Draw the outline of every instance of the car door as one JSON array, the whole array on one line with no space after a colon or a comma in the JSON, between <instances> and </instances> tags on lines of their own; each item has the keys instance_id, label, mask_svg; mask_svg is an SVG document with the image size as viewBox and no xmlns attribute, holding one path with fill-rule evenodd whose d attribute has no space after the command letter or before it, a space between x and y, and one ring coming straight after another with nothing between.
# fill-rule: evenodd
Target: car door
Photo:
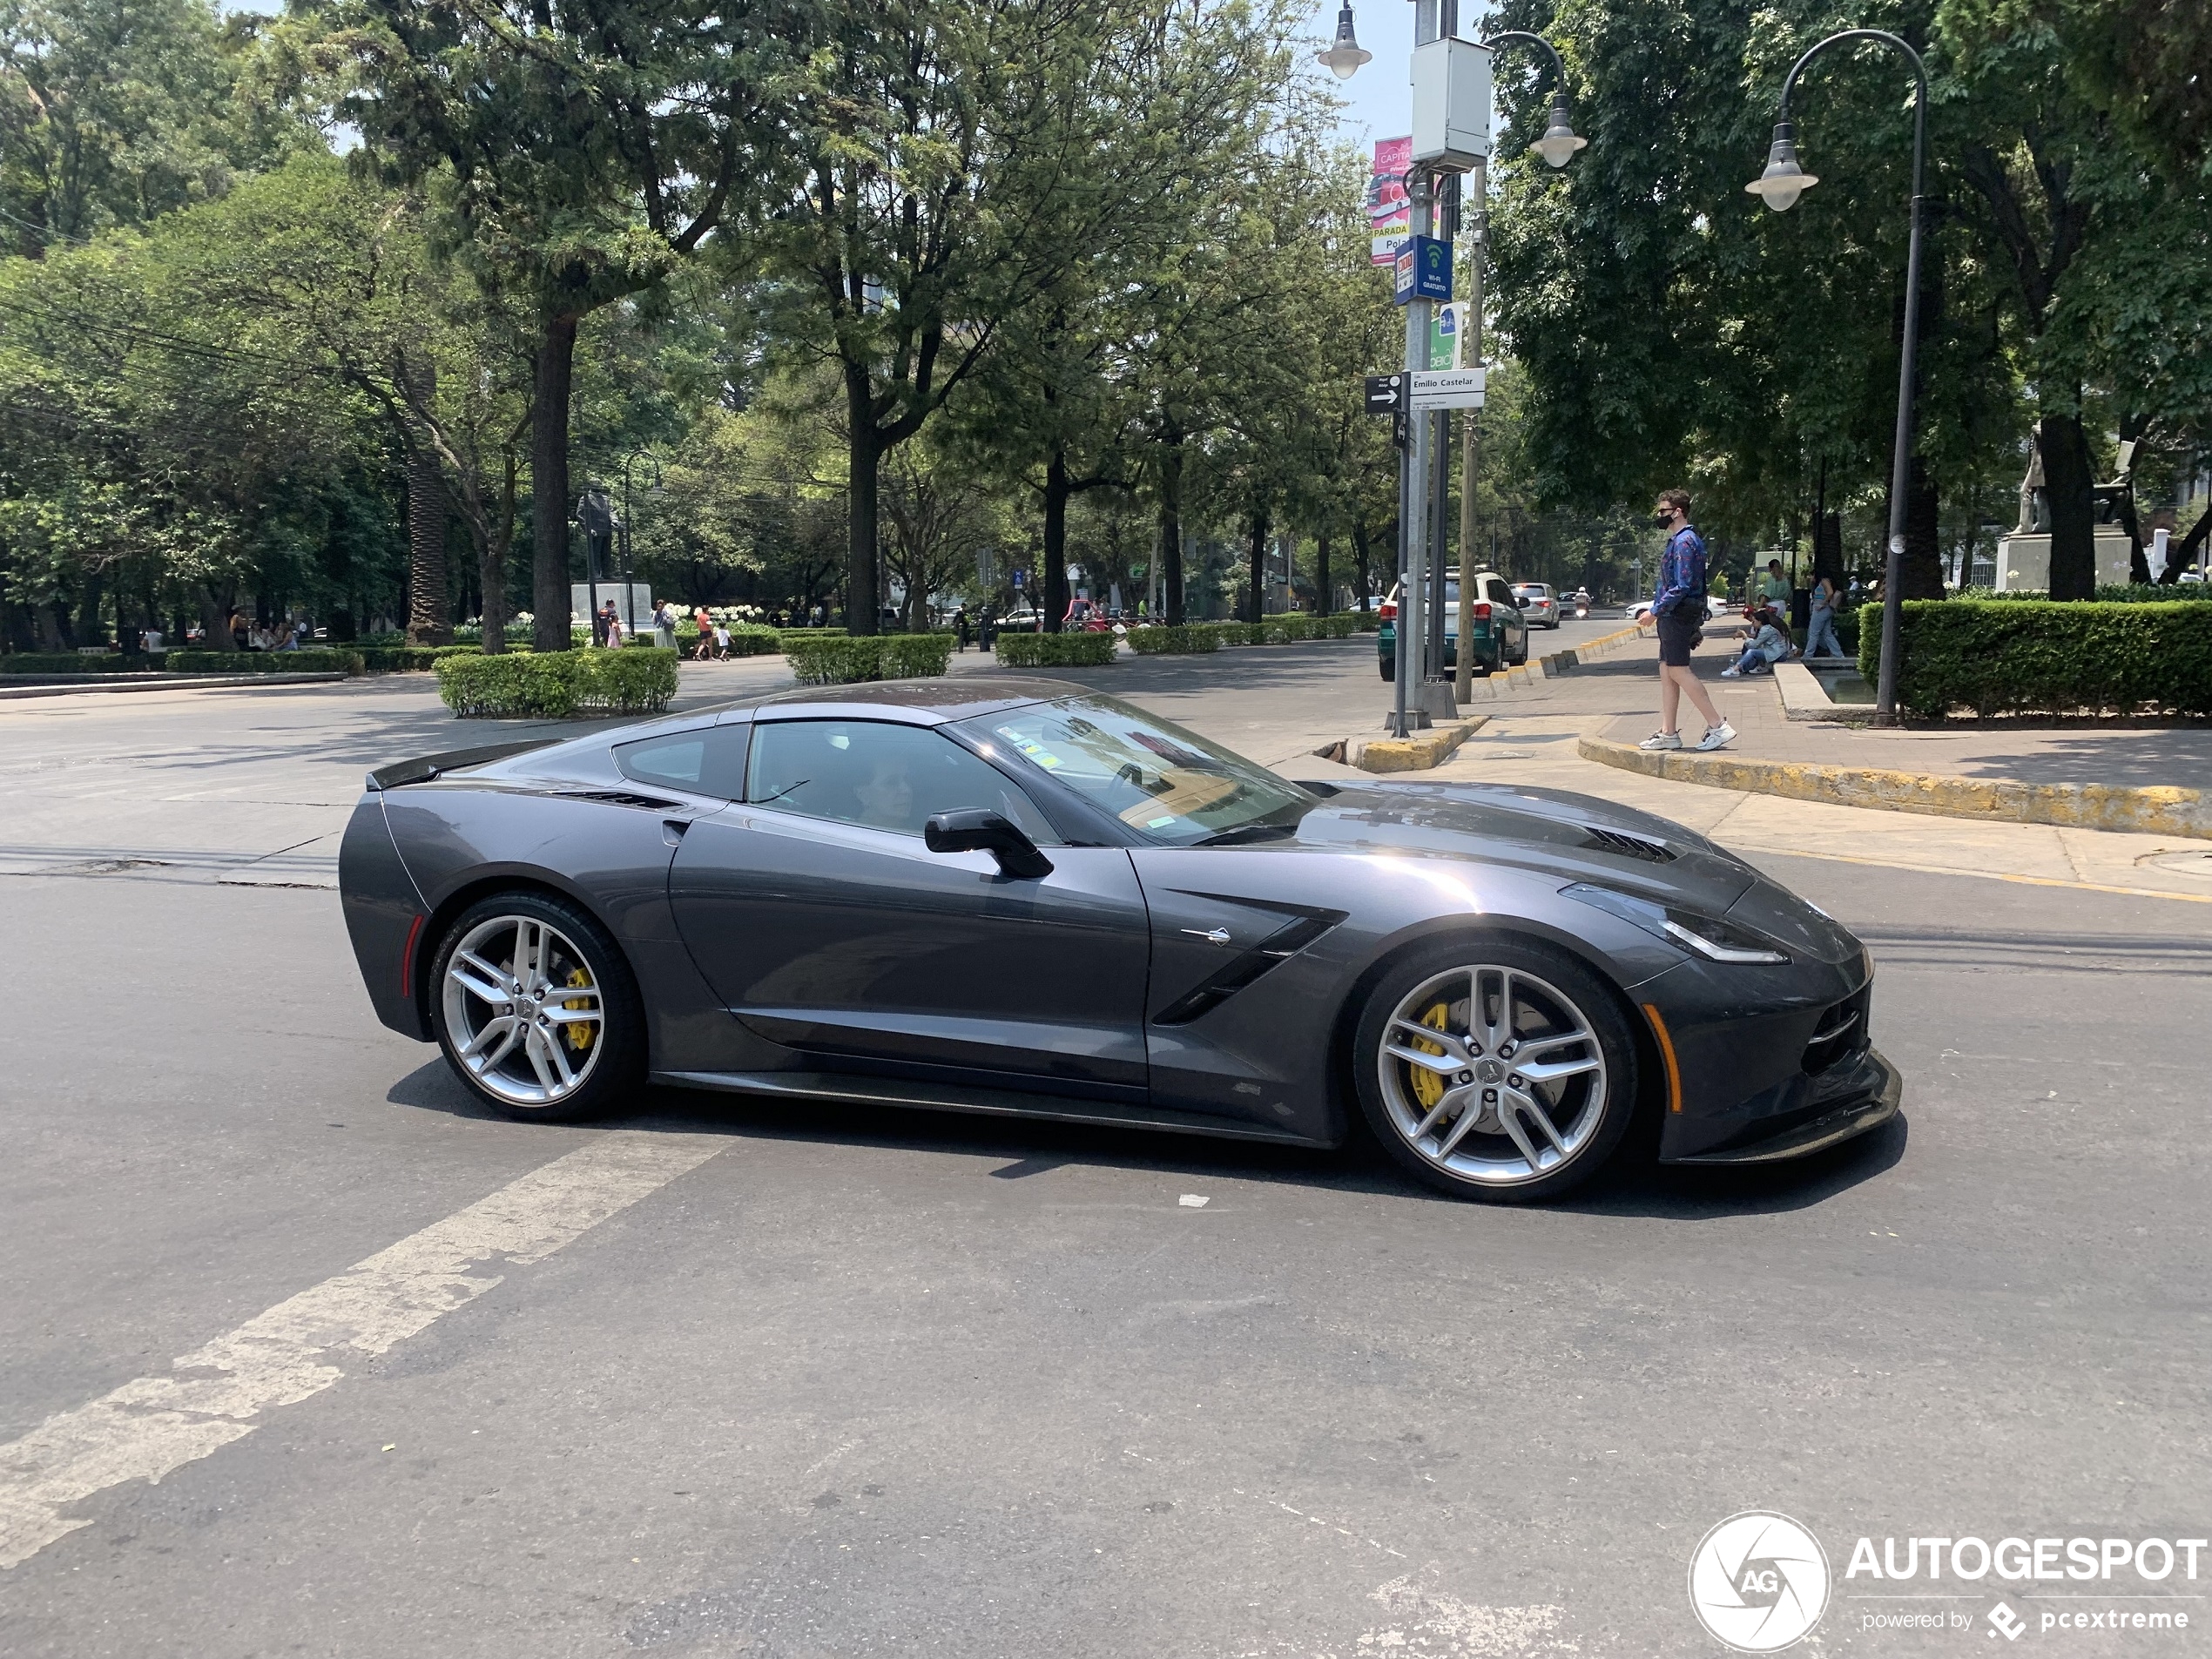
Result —
<instances>
[{"instance_id":1,"label":"car door","mask_svg":"<svg viewBox=\"0 0 2212 1659\"><path fill-rule=\"evenodd\" d=\"M1523 659L1527 651L1527 623L1509 585L1500 577L1483 577L1484 587L1498 624L1501 664Z\"/></svg>"},{"instance_id":2,"label":"car door","mask_svg":"<svg viewBox=\"0 0 2212 1659\"><path fill-rule=\"evenodd\" d=\"M1149 955L1148 913L1125 849L1065 846L1022 786L939 729L891 721L798 718L756 722L745 800L691 826L671 870L671 895L679 928L717 996L752 1032L795 1053L802 1067L991 1082L1002 1087L1142 1101L1147 1081L1143 1015ZM1041 879L1007 876L987 853L932 853L922 833L931 814L971 806L1002 813L1037 842L1054 868Z\"/></svg>"}]
</instances>

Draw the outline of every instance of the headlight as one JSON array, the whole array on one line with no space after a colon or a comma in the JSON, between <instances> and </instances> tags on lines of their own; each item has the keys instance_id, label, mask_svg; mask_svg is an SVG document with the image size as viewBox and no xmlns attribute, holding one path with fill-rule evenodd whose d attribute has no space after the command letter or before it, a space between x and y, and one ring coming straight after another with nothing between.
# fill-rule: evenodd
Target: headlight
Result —
<instances>
[{"instance_id":1,"label":"headlight","mask_svg":"<svg viewBox=\"0 0 2212 1659\"><path fill-rule=\"evenodd\" d=\"M1770 939L1737 925L1677 907L1666 906L1589 884L1575 884L1561 889L1562 894L1609 912L1658 936L1712 961L1737 964L1772 965L1787 963L1791 959Z\"/></svg>"}]
</instances>

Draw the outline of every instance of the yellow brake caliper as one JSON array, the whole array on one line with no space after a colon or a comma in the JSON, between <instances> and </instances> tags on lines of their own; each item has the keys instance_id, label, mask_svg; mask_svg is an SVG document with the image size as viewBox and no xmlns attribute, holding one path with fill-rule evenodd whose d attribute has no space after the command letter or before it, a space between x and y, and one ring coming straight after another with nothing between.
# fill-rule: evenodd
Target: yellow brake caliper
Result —
<instances>
[{"instance_id":1,"label":"yellow brake caliper","mask_svg":"<svg viewBox=\"0 0 2212 1659\"><path fill-rule=\"evenodd\" d=\"M1440 1075L1425 1067L1409 1065L1410 1082L1414 1097L1425 1111L1433 1109L1442 1096L1446 1087L1445 1080ZM1422 1024L1441 1030L1448 1028L1449 1004L1439 1002L1422 1017ZM1414 1038L1411 1044L1417 1051L1441 1056L1446 1051L1443 1046Z\"/></svg>"},{"instance_id":2,"label":"yellow brake caliper","mask_svg":"<svg viewBox=\"0 0 2212 1659\"><path fill-rule=\"evenodd\" d=\"M572 1049L581 1051L588 1049L593 1040L594 1027L589 1023L571 1022L565 1026L567 1040ZM590 976L580 967L571 968L565 979L566 985L577 988L589 988L591 984ZM563 1003L564 1010L574 1012L589 1010L590 1004L588 999L569 999Z\"/></svg>"}]
</instances>

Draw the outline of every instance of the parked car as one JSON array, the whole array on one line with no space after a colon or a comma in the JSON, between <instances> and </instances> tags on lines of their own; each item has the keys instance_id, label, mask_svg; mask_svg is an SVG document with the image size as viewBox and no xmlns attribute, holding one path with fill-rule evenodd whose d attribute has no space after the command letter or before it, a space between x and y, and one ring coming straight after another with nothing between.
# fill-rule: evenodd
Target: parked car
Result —
<instances>
[{"instance_id":1,"label":"parked car","mask_svg":"<svg viewBox=\"0 0 2212 1659\"><path fill-rule=\"evenodd\" d=\"M1506 666L1524 664L1527 658L1527 624L1507 583L1495 571L1479 571L1474 577L1472 650L1476 666L1484 673L1494 673ZM1380 624L1377 634L1379 672L1384 681L1394 680L1396 665L1396 622L1401 596L1395 583L1379 609ZM1447 569L1445 584L1445 637L1447 661L1456 669L1461 576L1456 569Z\"/></svg>"},{"instance_id":2,"label":"parked car","mask_svg":"<svg viewBox=\"0 0 2212 1659\"><path fill-rule=\"evenodd\" d=\"M1708 594L1706 616L1709 620L1728 614L1731 608L1723 598L1715 594ZM1641 623L1651 614L1652 605L1649 598L1635 601L1628 612L1630 621Z\"/></svg>"},{"instance_id":3,"label":"parked car","mask_svg":"<svg viewBox=\"0 0 2212 1659\"><path fill-rule=\"evenodd\" d=\"M1561 604L1556 590L1549 584L1540 583L1513 583L1513 594L1528 624L1556 630L1561 624Z\"/></svg>"},{"instance_id":4,"label":"parked car","mask_svg":"<svg viewBox=\"0 0 2212 1659\"><path fill-rule=\"evenodd\" d=\"M993 678L806 688L560 740L527 739L389 765L371 774L338 853L342 908L369 999L386 1026L441 1048L459 1084L485 1109L527 1122L656 1109L646 1082L812 1103L806 1134L833 1140L846 1102L1051 1118L1328 1147L1344 1143L1359 1116L1402 1169L1456 1197L1520 1202L1566 1193L1624 1146L1670 1163L1759 1164L1817 1152L1895 1116L1902 1079L1868 1041L1872 960L1860 941L1730 852L1676 824L1616 804L1530 786L1392 779L1299 786L1140 709L1064 683Z\"/></svg>"}]
</instances>

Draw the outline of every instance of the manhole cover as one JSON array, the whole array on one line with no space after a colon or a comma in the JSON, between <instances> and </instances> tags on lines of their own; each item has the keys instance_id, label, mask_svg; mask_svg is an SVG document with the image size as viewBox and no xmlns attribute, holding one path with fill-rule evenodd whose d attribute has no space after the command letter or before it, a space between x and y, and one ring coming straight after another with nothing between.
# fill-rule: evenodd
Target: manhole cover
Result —
<instances>
[{"instance_id":1,"label":"manhole cover","mask_svg":"<svg viewBox=\"0 0 2212 1659\"><path fill-rule=\"evenodd\" d=\"M2159 869L2163 872L2212 882L2212 849L2191 850L2152 854L2138 860L2140 867Z\"/></svg>"}]
</instances>

